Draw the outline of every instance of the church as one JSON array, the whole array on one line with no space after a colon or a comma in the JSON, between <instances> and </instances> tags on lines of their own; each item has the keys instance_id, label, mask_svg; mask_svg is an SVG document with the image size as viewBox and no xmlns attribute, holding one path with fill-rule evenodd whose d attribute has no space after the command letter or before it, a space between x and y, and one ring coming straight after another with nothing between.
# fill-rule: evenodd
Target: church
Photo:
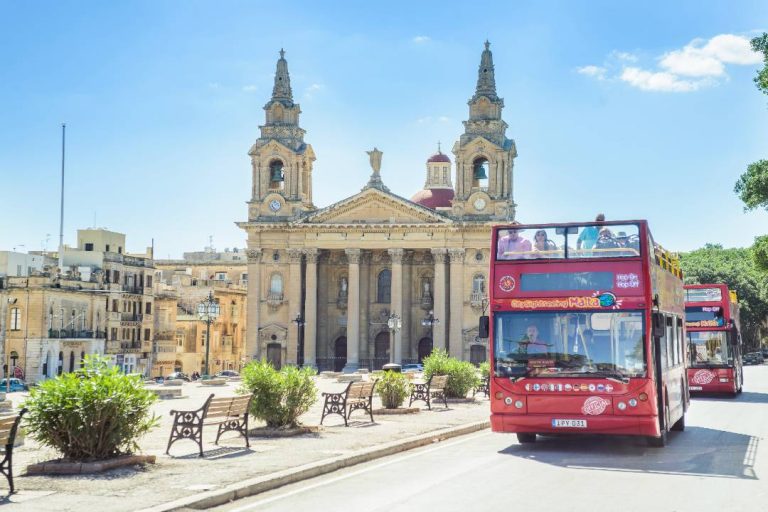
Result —
<instances>
[{"instance_id":1,"label":"church","mask_svg":"<svg viewBox=\"0 0 768 512\"><path fill-rule=\"evenodd\" d=\"M264 107L266 118L251 149L252 187L247 221L237 223L247 234L248 291L246 353L249 358L265 358L277 365L298 364L325 370L351 372L360 368L377 369L387 363L418 363L435 348L445 349L454 357L477 363L487 360L488 340L478 337L478 319L487 307L491 226L514 221L513 170L516 149L514 141L506 136L507 125L502 118L504 102L497 94L491 45L487 41L480 60L476 89L469 102L469 116L452 150L453 159L439 151L427 159L425 187L408 199L391 192L380 176L382 153L375 148L368 152L372 173L360 192L328 206L315 206L312 194L314 151L299 123L300 107L293 100L287 61L281 49L271 98Z\"/></svg>"}]
</instances>

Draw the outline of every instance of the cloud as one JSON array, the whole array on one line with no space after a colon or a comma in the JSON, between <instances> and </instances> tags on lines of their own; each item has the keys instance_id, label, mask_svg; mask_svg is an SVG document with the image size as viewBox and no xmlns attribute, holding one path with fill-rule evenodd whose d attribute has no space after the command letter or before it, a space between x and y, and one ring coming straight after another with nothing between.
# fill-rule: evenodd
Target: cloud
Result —
<instances>
[{"instance_id":1,"label":"cloud","mask_svg":"<svg viewBox=\"0 0 768 512\"><path fill-rule=\"evenodd\" d=\"M427 36L421 35L420 35L413 38L412 41L413 42L417 44L422 44L431 41L431 38Z\"/></svg>"},{"instance_id":2,"label":"cloud","mask_svg":"<svg viewBox=\"0 0 768 512\"><path fill-rule=\"evenodd\" d=\"M322 84L314 83L305 88L304 95L307 98L312 98L316 92L320 91L321 90L325 88Z\"/></svg>"},{"instance_id":3,"label":"cloud","mask_svg":"<svg viewBox=\"0 0 768 512\"><path fill-rule=\"evenodd\" d=\"M242 87L242 91L248 93L254 92L257 91L258 87L255 85L250 84Z\"/></svg>"},{"instance_id":4,"label":"cloud","mask_svg":"<svg viewBox=\"0 0 768 512\"><path fill-rule=\"evenodd\" d=\"M211 82L207 84L210 89L219 89L221 86L221 84L217 82Z\"/></svg>"},{"instance_id":5,"label":"cloud","mask_svg":"<svg viewBox=\"0 0 768 512\"><path fill-rule=\"evenodd\" d=\"M599 80L604 80L607 69L603 67L592 65L589 65L577 68L577 73L589 76L594 77Z\"/></svg>"},{"instance_id":6,"label":"cloud","mask_svg":"<svg viewBox=\"0 0 768 512\"><path fill-rule=\"evenodd\" d=\"M669 51L656 58L657 66L643 67L633 65L640 59L634 54L614 50L608 55L607 62L603 67L592 65L577 68L578 73L600 80L606 80L609 72L613 75L610 79L620 81L645 91L672 92L692 92L703 88L717 85L728 78L727 69L728 65L752 65L762 63L762 55L752 51L747 37L733 34L721 34L708 39L694 39L681 48Z\"/></svg>"},{"instance_id":7,"label":"cloud","mask_svg":"<svg viewBox=\"0 0 768 512\"><path fill-rule=\"evenodd\" d=\"M620 80L624 81L637 88L648 91L677 92L689 92L697 90L703 83L699 81L682 80L674 74L666 72L653 72L634 67L626 67L620 76Z\"/></svg>"}]
</instances>

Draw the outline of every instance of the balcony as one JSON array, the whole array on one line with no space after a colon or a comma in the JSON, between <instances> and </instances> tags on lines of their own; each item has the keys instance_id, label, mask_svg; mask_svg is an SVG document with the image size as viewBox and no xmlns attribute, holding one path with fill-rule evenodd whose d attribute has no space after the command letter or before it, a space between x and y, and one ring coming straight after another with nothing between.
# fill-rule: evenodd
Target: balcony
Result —
<instances>
[{"instance_id":1,"label":"balcony","mask_svg":"<svg viewBox=\"0 0 768 512\"><path fill-rule=\"evenodd\" d=\"M487 295L483 292L472 292L470 296L470 304L473 309L484 309L484 307L487 307L488 299Z\"/></svg>"},{"instance_id":2,"label":"balcony","mask_svg":"<svg viewBox=\"0 0 768 512\"><path fill-rule=\"evenodd\" d=\"M121 321L128 322L128 321L133 322L140 322L144 319L142 314L134 313L121 313Z\"/></svg>"},{"instance_id":3,"label":"balcony","mask_svg":"<svg viewBox=\"0 0 768 512\"><path fill-rule=\"evenodd\" d=\"M48 338L59 339L104 339L107 334L103 331L83 330L73 329L48 329Z\"/></svg>"},{"instance_id":4,"label":"balcony","mask_svg":"<svg viewBox=\"0 0 768 512\"><path fill-rule=\"evenodd\" d=\"M280 306L284 302L284 297L282 293L272 292L268 293L266 301L269 307L276 308Z\"/></svg>"},{"instance_id":5,"label":"balcony","mask_svg":"<svg viewBox=\"0 0 768 512\"><path fill-rule=\"evenodd\" d=\"M125 353L138 353L142 351L142 342L127 342L123 341L125 342L120 342L120 350Z\"/></svg>"}]
</instances>

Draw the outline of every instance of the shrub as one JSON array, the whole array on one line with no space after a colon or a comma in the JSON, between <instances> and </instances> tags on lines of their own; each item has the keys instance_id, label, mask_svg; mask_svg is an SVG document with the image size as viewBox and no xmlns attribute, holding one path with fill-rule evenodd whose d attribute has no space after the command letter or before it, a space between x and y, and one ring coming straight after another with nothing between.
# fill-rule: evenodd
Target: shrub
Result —
<instances>
[{"instance_id":1,"label":"shrub","mask_svg":"<svg viewBox=\"0 0 768 512\"><path fill-rule=\"evenodd\" d=\"M24 405L29 411L25 418L27 430L33 438L43 445L54 448L62 453L65 458L78 461L108 458L138 450L137 440L160 422L151 411L151 406L157 399L155 394L145 389L141 375L125 375L116 367L110 367L104 358L86 356L83 368L73 373L65 373L31 388L30 395Z\"/></svg>"},{"instance_id":2,"label":"shrub","mask_svg":"<svg viewBox=\"0 0 768 512\"><path fill-rule=\"evenodd\" d=\"M428 379L433 375L449 375L446 391L447 396L451 398L464 398L470 390L476 386L478 382L478 378L476 372L476 368L469 362L460 361L455 358L449 357L446 351L439 349L435 349L428 357L424 359L424 378Z\"/></svg>"},{"instance_id":3,"label":"shrub","mask_svg":"<svg viewBox=\"0 0 768 512\"><path fill-rule=\"evenodd\" d=\"M256 417L266 422L268 427L275 428L289 428L298 426L298 417L307 411L317 399L317 390L312 377L316 372L310 367L300 368L290 366L277 370L265 360L251 362L245 366L241 374L243 382L240 389L240 393L254 393L250 412Z\"/></svg>"},{"instance_id":4,"label":"shrub","mask_svg":"<svg viewBox=\"0 0 768 512\"><path fill-rule=\"evenodd\" d=\"M481 375L481 377L484 381L490 377L490 363L486 361L487 362L484 362L480 363L479 367Z\"/></svg>"},{"instance_id":5,"label":"shrub","mask_svg":"<svg viewBox=\"0 0 768 512\"><path fill-rule=\"evenodd\" d=\"M384 373L382 377L377 381L375 390L381 399L383 406L387 409L395 409L401 406L406 398L410 395L411 384L405 374L389 371Z\"/></svg>"}]
</instances>

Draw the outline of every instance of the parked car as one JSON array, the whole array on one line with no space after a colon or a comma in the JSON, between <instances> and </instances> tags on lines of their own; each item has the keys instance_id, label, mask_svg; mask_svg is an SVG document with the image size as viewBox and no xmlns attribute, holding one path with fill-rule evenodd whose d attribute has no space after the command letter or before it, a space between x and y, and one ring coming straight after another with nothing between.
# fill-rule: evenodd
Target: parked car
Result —
<instances>
[{"instance_id":1,"label":"parked car","mask_svg":"<svg viewBox=\"0 0 768 512\"><path fill-rule=\"evenodd\" d=\"M26 391L29 389L27 384L23 380L16 378L10 378L10 392L21 391ZM0 392L5 392L8 388L9 383L4 378L0 380Z\"/></svg>"},{"instance_id":2,"label":"parked car","mask_svg":"<svg viewBox=\"0 0 768 512\"><path fill-rule=\"evenodd\" d=\"M768 347L766 347L762 349L762 353L764 358L768 358Z\"/></svg>"},{"instance_id":3,"label":"parked car","mask_svg":"<svg viewBox=\"0 0 768 512\"><path fill-rule=\"evenodd\" d=\"M406 364L402 365L402 372L404 373L408 373L423 372L424 368L423 369L423 364L418 363L416 364Z\"/></svg>"},{"instance_id":4,"label":"parked car","mask_svg":"<svg viewBox=\"0 0 768 512\"><path fill-rule=\"evenodd\" d=\"M742 359L743 364L748 365L756 365L764 363L764 359L761 352L751 352L744 355Z\"/></svg>"},{"instance_id":5,"label":"parked car","mask_svg":"<svg viewBox=\"0 0 768 512\"><path fill-rule=\"evenodd\" d=\"M183 380L187 382L191 382L189 376L182 372L173 372L166 377L166 380L179 379Z\"/></svg>"},{"instance_id":6,"label":"parked car","mask_svg":"<svg viewBox=\"0 0 768 512\"><path fill-rule=\"evenodd\" d=\"M222 370L224 371L220 371L215 374L216 377L239 377L239 373L235 371L231 370Z\"/></svg>"}]
</instances>

